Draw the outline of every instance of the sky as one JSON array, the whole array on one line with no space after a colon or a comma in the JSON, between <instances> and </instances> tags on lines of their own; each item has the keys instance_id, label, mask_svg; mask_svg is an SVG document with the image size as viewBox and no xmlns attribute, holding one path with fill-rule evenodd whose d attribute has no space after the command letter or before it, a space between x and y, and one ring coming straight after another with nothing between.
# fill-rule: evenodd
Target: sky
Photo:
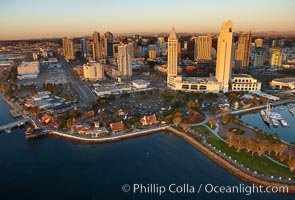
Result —
<instances>
[{"instance_id":1,"label":"sky","mask_svg":"<svg viewBox=\"0 0 295 200\"><path fill-rule=\"evenodd\" d=\"M242 31L284 31L295 30L295 0L185 0L76 0L0 0L0 40L30 39L35 38L62 37L66 36L75 37L90 35L95 31L99 31L101 34L107 31L114 33L170 32L171 28L175 27L176 32L189 32L196 33L209 32L216 33L220 32L223 21L233 20L233 29L235 32Z\"/></svg>"}]
</instances>

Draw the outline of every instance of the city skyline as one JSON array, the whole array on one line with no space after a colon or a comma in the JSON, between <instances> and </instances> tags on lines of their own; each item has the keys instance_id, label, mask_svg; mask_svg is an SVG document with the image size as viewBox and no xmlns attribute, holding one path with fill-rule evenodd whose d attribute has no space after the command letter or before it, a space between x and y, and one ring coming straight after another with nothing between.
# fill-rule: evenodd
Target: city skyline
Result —
<instances>
[{"instance_id":1,"label":"city skyline","mask_svg":"<svg viewBox=\"0 0 295 200\"><path fill-rule=\"evenodd\" d=\"M199 1L186 0L179 2L161 2L153 0L148 2L129 0L124 1L114 0L103 2L99 2L92 0L57 1L57 0L42 2L35 0L19 1L21 0L0 1L0 21L1 27L0 40L8 40L40 38L61 37L69 36L78 37L90 35L95 31L103 33L110 31L113 33L133 33L146 32L150 33L161 32L169 32L174 25L177 32L207 32L218 33L222 22L231 19L235 25L234 32L241 31L250 31L254 32L265 31L295 31L295 26L293 20L295 16L291 9L295 7L295 2L287 0L277 1L273 0L265 1L267 0L238 2L231 0L219 1L215 0Z\"/></svg>"}]
</instances>

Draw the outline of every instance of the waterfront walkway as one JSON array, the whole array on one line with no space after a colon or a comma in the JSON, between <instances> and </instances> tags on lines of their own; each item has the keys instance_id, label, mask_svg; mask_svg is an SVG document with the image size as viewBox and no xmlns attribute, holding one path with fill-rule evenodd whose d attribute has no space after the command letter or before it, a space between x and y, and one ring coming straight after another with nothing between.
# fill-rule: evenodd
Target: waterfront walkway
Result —
<instances>
[{"instance_id":1,"label":"waterfront walkway","mask_svg":"<svg viewBox=\"0 0 295 200\"><path fill-rule=\"evenodd\" d=\"M147 134L156 132L165 131L168 126L162 126L160 127L153 127L148 129L131 132L125 133L121 133L109 136L98 138L91 138L78 135L74 134L57 131L48 129L44 130L47 134L50 134L69 139L71 139L83 142L98 143L108 142L112 142L121 140L129 138L136 137ZM29 138L33 138L35 137L31 137Z\"/></svg>"},{"instance_id":2,"label":"waterfront walkway","mask_svg":"<svg viewBox=\"0 0 295 200\"><path fill-rule=\"evenodd\" d=\"M221 141L227 144L226 140L225 140L220 136L218 132L219 132L219 128L220 126L219 122L215 119L216 123L216 128L214 130L207 126L207 123L209 118L210 117L206 116L206 119L202 122L194 124L189 125L192 126L204 126L215 136ZM278 160L275 160L269 156L265 154L263 154L264 157L277 164L278 165L279 165L285 168L290 169L290 167L277 161ZM251 128L250 129L254 130L254 128L250 126L246 125L243 125L247 128ZM207 146L206 141L202 141L203 144ZM209 148L211 148L210 146ZM218 151L217 153L219 153Z\"/></svg>"}]
</instances>

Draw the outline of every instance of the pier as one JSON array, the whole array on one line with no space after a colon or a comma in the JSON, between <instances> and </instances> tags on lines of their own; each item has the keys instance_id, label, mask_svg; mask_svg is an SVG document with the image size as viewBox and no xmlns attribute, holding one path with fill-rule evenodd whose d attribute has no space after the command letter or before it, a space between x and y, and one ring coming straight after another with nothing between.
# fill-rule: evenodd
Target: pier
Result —
<instances>
[{"instance_id":1,"label":"pier","mask_svg":"<svg viewBox=\"0 0 295 200\"><path fill-rule=\"evenodd\" d=\"M266 108L267 105L265 103L264 105L260 105L244 109L236 110L228 112L228 113L233 114L238 114L246 112L249 112L262 109ZM282 100L274 102L271 103L271 106L276 106L284 104L293 103L295 102L295 99L284 99L286 100ZM224 112L223 114L225 114Z\"/></svg>"},{"instance_id":2,"label":"pier","mask_svg":"<svg viewBox=\"0 0 295 200\"><path fill-rule=\"evenodd\" d=\"M33 139L41 137L46 136L49 132L45 130L43 130L37 129L39 130L34 130L33 133L27 134L26 135L26 139Z\"/></svg>"},{"instance_id":3,"label":"pier","mask_svg":"<svg viewBox=\"0 0 295 200\"><path fill-rule=\"evenodd\" d=\"M11 123L0 126L0 131L8 130L18 126L18 127L25 124L30 121L32 120L29 119L22 119L24 120L19 120Z\"/></svg>"}]
</instances>

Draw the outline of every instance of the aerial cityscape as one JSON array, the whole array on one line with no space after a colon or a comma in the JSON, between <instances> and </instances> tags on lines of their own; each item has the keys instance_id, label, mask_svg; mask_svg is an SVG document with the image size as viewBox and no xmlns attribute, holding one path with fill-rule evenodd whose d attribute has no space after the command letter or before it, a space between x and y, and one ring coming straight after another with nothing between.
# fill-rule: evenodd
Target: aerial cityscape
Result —
<instances>
[{"instance_id":1,"label":"aerial cityscape","mask_svg":"<svg viewBox=\"0 0 295 200\"><path fill-rule=\"evenodd\" d=\"M294 12L295 2L286 0L279 1L253 0L241 2L230 0L219 1L209 0L205 2L188 0L173 2L118 0L99 2L90 0L56 1L13 0L1 3L0 23L2 28L0 34L0 173L1 199L184 199L295 199L295 37Z\"/></svg>"}]
</instances>

